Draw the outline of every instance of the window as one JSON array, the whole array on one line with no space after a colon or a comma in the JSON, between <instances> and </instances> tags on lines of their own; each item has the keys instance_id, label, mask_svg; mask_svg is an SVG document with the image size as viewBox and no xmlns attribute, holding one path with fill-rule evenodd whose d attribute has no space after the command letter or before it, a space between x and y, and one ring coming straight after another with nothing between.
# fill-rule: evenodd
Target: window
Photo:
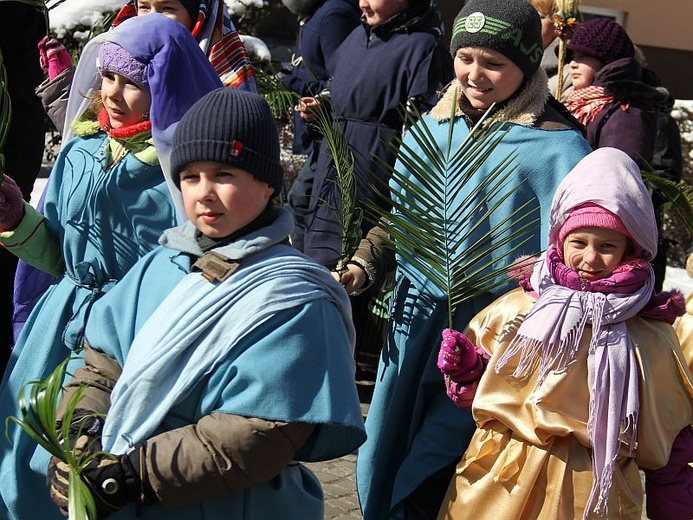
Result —
<instances>
[{"instance_id":1,"label":"window","mask_svg":"<svg viewBox=\"0 0 693 520\"><path fill-rule=\"evenodd\" d=\"M579 9L582 14L584 22L585 21L595 18L609 18L624 26L626 16L625 12L620 10L580 5Z\"/></svg>"}]
</instances>

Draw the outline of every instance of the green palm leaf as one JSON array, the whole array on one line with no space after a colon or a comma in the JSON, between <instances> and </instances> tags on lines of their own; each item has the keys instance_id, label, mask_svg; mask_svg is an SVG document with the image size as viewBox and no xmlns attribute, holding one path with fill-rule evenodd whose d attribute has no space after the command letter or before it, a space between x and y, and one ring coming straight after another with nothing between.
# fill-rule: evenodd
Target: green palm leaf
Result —
<instances>
[{"instance_id":1,"label":"green palm leaf","mask_svg":"<svg viewBox=\"0 0 693 520\"><path fill-rule=\"evenodd\" d=\"M689 234L693 234L693 187L685 182L677 182L663 178L655 171L651 165L647 164L641 171L643 179L650 189L659 194L664 202L665 210L676 216L686 228Z\"/></svg>"},{"instance_id":2,"label":"green palm leaf","mask_svg":"<svg viewBox=\"0 0 693 520\"><path fill-rule=\"evenodd\" d=\"M297 93L288 89L275 74L266 71L259 67L255 67L256 79L260 91L269 105L275 118L281 119L289 116L300 99L300 95Z\"/></svg>"},{"instance_id":3,"label":"green palm leaf","mask_svg":"<svg viewBox=\"0 0 693 520\"><path fill-rule=\"evenodd\" d=\"M315 122L316 128L324 137L332 158L336 173L336 180L340 196L339 203L340 207L335 207L322 199L321 203L330 208L337 218L341 235L341 250L337 259L336 272L342 272L346 269L346 265L357 249L362 237L361 226L363 218L363 213L361 208L357 206L354 158L347 139L340 127L338 120L328 107L328 103L322 101L320 110Z\"/></svg>"},{"instance_id":4,"label":"green palm leaf","mask_svg":"<svg viewBox=\"0 0 693 520\"><path fill-rule=\"evenodd\" d=\"M4 168L5 162L3 153L10 125L12 113L7 81L7 74L4 65L4 61L1 50L0 53L0 185L4 177Z\"/></svg>"},{"instance_id":5,"label":"green palm leaf","mask_svg":"<svg viewBox=\"0 0 693 520\"><path fill-rule=\"evenodd\" d=\"M402 168L390 167L391 175L390 187L379 192L382 196L391 195L394 207L388 214L371 202L367 205L388 234L387 243L412 266L426 277L445 294L448 300L449 323L452 327L453 311L460 303L506 282L512 258L537 230L539 218L526 202L487 230L488 219L501 208L520 186L508 180L516 167L517 152L510 153L480 180L480 170L508 131L496 123L488 124L484 117L460 144L454 144L455 124L463 124L454 115L454 106L447 138L441 145L434 137L425 119L418 117L418 122L410 127L408 141L392 144L399 149L398 162ZM501 247L508 247L502 255L495 250ZM467 203L457 202L462 196Z\"/></svg>"},{"instance_id":6,"label":"green palm leaf","mask_svg":"<svg viewBox=\"0 0 693 520\"><path fill-rule=\"evenodd\" d=\"M70 518L74 520L88 520L97 518L95 502L88 487L80 476L83 469L95 457L103 452L82 452L74 449L70 444L69 428L84 390L82 387L71 396L62 419L61 432L56 431L57 417L57 407L62 391L62 383L65 377L67 365L72 357L63 361L44 381L32 381L26 384L20 394L19 405L21 418L13 416L8 417L5 422L5 437L10 440L9 433L10 421L20 426L25 433L52 455L67 463L69 468L69 480L68 495Z\"/></svg>"}]
</instances>

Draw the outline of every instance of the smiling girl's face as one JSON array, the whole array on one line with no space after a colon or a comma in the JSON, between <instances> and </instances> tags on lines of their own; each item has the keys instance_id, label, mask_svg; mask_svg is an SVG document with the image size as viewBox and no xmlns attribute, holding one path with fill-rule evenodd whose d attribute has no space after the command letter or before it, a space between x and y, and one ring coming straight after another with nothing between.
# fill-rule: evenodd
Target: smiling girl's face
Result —
<instances>
[{"instance_id":1,"label":"smiling girl's face","mask_svg":"<svg viewBox=\"0 0 693 520\"><path fill-rule=\"evenodd\" d=\"M126 127L145 120L151 104L151 98L149 90L138 86L126 77L106 70L101 73L102 78L101 89L101 101L109 116L112 129Z\"/></svg>"},{"instance_id":2,"label":"smiling girl's face","mask_svg":"<svg viewBox=\"0 0 693 520\"><path fill-rule=\"evenodd\" d=\"M563 257L566 266L577 272L580 277L588 281L593 281L608 278L621 263L626 254L630 243L628 237L620 232L610 229L594 227L583 227L574 230L567 235L563 243Z\"/></svg>"}]
</instances>

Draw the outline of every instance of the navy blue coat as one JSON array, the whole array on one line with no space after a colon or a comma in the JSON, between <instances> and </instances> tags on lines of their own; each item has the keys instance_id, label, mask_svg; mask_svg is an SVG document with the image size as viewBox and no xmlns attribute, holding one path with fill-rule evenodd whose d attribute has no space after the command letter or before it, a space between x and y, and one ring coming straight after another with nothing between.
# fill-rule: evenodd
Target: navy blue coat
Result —
<instances>
[{"instance_id":1,"label":"navy blue coat","mask_svg":"<svg viewBox=\"0 0 693 520\"><path fill-rule=\"evenodd\" d=\"M302 96L315 96L327 87L329 76L327 62L336 50L347 37L360 23L360 13L357 0L326 0L319 4L311 16L301 22L295 49L292 59L293 66L291 72L281 79L286 87ZM300 118L299 113L294 112L294 138L293 153L298 154L307 154L311 151L314 141L319 138L319 134L313 130Z\"/></svg>"},{"instance_id":2,"label":"navy blue coat","mask_svg":"<svg viewBox=\"0 0 693 520\"><path fill-rule=\"evenodd\" d=\"M389 177L388 171L379 164L378 159L394 166L397 151L390 146L401 134L404 122L402 109L411 100L425 111L436 103L440 91L454 76L451 56L442 38L442 24L438 8L432 0L424 3L418 2L381 25L374 28L362 25L356 28L334 54L328 65L332 73L330 91L333 110L350 145L355 161L355 181L357 193L357 206L365 209L363 202L370 199L389 210L390 200L378 197L376 190L382 191ZM318 157L304 243L304 252L322 264L331 267L335 266L341 247L341 233L333 208L341 208L339 189L335 181L336 175L327 145L323 143ZM373 224L364 219L362 230L364 236Z\"/></svg>"}]
</instances>

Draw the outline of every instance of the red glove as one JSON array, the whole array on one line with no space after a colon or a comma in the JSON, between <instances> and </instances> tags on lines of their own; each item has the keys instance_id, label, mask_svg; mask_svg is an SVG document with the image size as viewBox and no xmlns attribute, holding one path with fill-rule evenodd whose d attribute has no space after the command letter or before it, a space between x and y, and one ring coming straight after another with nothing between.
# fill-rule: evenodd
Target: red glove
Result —
<instances>
[{"instance_id":1,"label":"red glove","mask_svg":"<svg viewBox=\"0 0 693 520\"><path fill-rule=\"evenodd\" d=\"M64 46L57 40L52 38L50 39L46 36L39 42L38 46L40 54L40 60L41 68L47 73L50 80L52 80L61 73L72 65L71 56Z\"/></svg>"},{"instance_id":2,"label":"red glove","mask_svg":"<svg viewBox=\"0 0 693 520\"><path fill-rule=\"evenodd\" d=\"M12 231L19 225L24 215L24 201L20 190L14 180L5 174L2 178L0 186L0 231Z\"/></svg>"}]
</instances>

